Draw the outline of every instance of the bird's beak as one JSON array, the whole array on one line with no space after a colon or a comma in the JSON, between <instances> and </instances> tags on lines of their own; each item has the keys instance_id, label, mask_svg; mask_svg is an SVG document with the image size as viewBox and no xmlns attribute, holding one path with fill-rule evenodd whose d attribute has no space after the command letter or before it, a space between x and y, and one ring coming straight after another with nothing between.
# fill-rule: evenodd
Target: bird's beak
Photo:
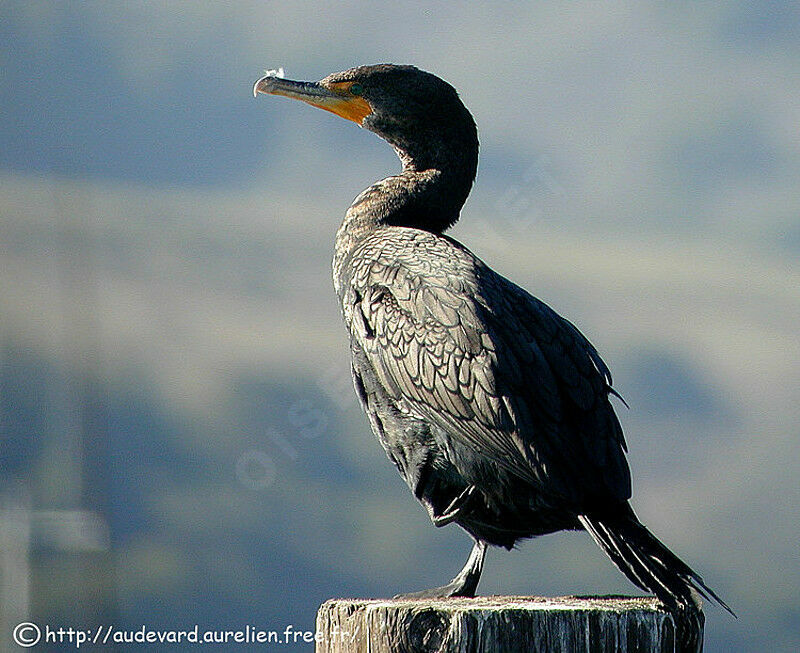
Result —
<instances>
[{"instance_id":1,"label":"bird's beak","mask_svg":"<svg viewBox=\"0 0 800 653\"><path fill-rule=\"evenodd\" d=\"M260 93L266 94L279 95L303 101L314 106L328 111L361 125L364 118L372 112L372 107L361 97L352 95L348 92L352 82L333 83L327 86L317 82L306 82L289 80L271 75L267 75L256 81L253 87L254 98Z\"/></svg>"}]
</instances>

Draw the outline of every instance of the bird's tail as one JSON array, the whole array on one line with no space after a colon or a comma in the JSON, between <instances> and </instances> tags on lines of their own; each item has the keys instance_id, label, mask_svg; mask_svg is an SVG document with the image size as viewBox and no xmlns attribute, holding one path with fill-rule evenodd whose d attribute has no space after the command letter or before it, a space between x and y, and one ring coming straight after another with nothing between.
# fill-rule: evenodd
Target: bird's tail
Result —
<instances>
[{"instance_id":1,"label":"bird's tail","mask_svg":"<svg viewBox=\"0 0 800 653\"><path fill-rule=\"evenodd\" d=\"M638 587L655 595L674 615L700 614L700 602L699 595L708 600L713 600L735 617L734 612L717 594L706 585L700 576L674 554L642 525L631 511L624 515L611 517L583 515L579 517L580 522L595 541L606 553L620 570Z\"/></svg>"}]
</instances>

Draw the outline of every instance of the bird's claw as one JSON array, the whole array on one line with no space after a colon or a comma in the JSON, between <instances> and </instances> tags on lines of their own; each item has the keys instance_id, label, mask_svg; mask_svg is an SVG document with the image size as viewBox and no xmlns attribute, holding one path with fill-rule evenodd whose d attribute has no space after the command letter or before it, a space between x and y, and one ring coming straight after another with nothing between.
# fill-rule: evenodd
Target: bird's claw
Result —
<instances>
[{"instance_id":1,"label":"bird's claw","mask_svg":"<svg viewBox=\"0 0 800 653\"><path fill-rule=\"evenodd\" d=\"M476 491L475 485L470 485L449 504L442 514L433 516L432 520L435 526L440 527L444 526L454 521L459 515L466 504Z\"/></svg>"}]
</instances>

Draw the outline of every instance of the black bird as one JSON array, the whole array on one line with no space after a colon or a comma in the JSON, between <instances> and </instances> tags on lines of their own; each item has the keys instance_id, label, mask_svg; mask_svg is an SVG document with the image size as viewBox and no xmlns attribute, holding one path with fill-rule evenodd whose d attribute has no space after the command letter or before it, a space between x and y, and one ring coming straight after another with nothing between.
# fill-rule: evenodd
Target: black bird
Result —
<instances>
[{"instance_id":1,"label":"black bird","mask_svg":"<svg viewBox=\"0 0 800 653\"><path fill-rule=\"evenodd\" d=\"M404 596L424 597L475 596L488 544L510 548L519 540L566 529L585 530L636 586L655 594L672 612L700 619L699 594L728 608L694 571L644 528L629 505L631 482L622 430L609 399L613 393L611 374L596 350L574 325L529 293L497 273L444 231L456 222L474 181L478 159L477 128L454 88L436 76L411 66L383 64L353 68L314 82L289 81L269 74L254 84L254 93L283 95L332 112L376 133L394 147L402 163L402 172L374 184L354 199L337 234L333 267L334 284L350 336L354 385L376 437L436 526L457 523L476 541L464 569L446 585Z\"/></svg>"}]
</instances>

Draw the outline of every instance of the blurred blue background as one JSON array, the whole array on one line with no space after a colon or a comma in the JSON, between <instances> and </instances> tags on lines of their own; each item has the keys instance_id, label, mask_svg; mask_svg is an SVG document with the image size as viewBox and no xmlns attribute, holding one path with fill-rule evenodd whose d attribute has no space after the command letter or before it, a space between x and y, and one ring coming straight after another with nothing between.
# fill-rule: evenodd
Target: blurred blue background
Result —
<instances>
[{"instance_id":1,"label":"blurred blue background","mask_svg":"<svg viewBox=\"0 0 800 653\"><path fill-rule=\"evenodd\" d=\"M323 3L40 3L0 1L0 267L0 650L13 650L8 630L22 620L83 628L111 622L120 628L244 627L313 629L316 606L330 596L382 597L446 581L465 561L470 540L456 528L434 529L386 459L355 402L348 373L348 347L329 279L333 237L344 211L360 189L400 167L391 149L373 135L331 115L281 98L251 98L251 85L264 69L284 66L292 79L315 79L354 65L387 61L417 64L456 85L479 125L483 153L475 189L453 234L488 262L577 323L609 363L632 410L621 409L634 477L634 506L645 523L703 575L741 616L735 621L714 606L707 609L706 651L800 650L800 482L800 271L800 11L796 2L425 4L356 1ZM636 593L584 533L542 537L513 552L490 552L481 591L507 594Z\"/></svg>"}]
</instances>

